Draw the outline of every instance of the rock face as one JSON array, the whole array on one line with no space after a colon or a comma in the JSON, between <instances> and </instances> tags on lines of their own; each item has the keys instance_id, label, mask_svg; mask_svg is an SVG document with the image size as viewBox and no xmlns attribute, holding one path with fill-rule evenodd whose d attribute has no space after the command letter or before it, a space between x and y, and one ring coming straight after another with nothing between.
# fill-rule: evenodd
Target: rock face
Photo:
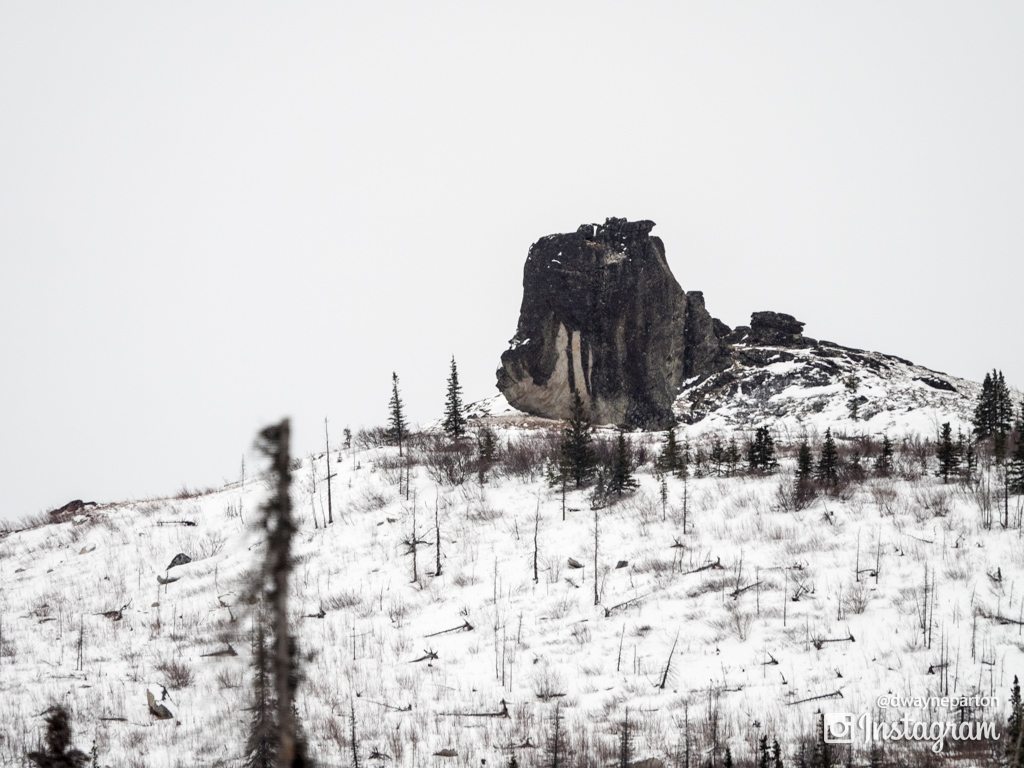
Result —
<instances>
[{"instance_id":1,"label":"rock face","mask_svg":"<svg viewBox=\"0 0 1024 768\"><path fill-rule=\"evenodd\" d=\"M772 311L753 312L750 324L731 329L709 314L700 291L684 292L668 268L662 241L651 233L653 222L612 219L602 225L584 224L574 233L545 236L531 246L524 271L524 291L517 331L501 358L497 384L510 406L536 416L559 419L568 417L574 391L588 404L593 422L659 430L673 423L732 429L772 424L793 434L815 429L927 432L946 420L967 426L977 386L893 356L855 349L803 336L804 323L791 315Z\"/></svg>"},{"instance_id":2,"label":"rock face","mask_svg":"<svg viewBox=\"0 0 1024 768\"><path fill-rule=\"evenodd\" d=\"M532 244L524 270L524 293L517 330L501 360L497 385L511 405L527 413L553 418L567 418L574 391L588 404L593 421L656 429L673 422L672 405L685 379L715 371L727 364L729 347L724 338L731 330L708 314L701 292L684 293L668 267L661 239L650 235L654 222L611 218L602 225L582 225L575 233L550 235Z\"/></svg>"}]
</instances>

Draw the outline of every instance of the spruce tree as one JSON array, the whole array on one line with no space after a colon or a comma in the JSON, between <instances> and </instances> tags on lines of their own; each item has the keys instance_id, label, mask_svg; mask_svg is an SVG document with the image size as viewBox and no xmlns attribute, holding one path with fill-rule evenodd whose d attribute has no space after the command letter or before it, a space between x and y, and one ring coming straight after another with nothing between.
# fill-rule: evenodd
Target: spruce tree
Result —
<instances>
[{"instance_id":1,"label":"spruce tree","mask_svg":"<svg viewBox=\"0 0 1024 768\"><path fill-rule=\"evenodd\" d=\"M629 719L628 707L626 708L623 721L621 725L618 762L618 768L629 768L632 761L633 740L632 729Z\"/></svg>"},{"instance_id":2,"label":"spruce tree","mask_svg":"<svg viewBox=\"0 0 1024 768\"><path fill-rule=\"evenodd\" d=\"M874 468L876 475L883 477L887 477L892 473L893 467L893 446L887 434L884 434L879 454L875 459Z\"/></svg>"},{"instance_id":3,"label":"spruce tree","mask_svg":"<svg viewBox=\"0 0 1024 768\"><path fill-rule=\"evenodd\" d=\"M716 434L712 438L712 442L709 454L710 461L714 468L715 474L720 477L723 473L723 469L726 459L726 451L725 446L720 436Z\"/></svg>"},{"instance_id":4,"label":"spruce tree","mask_svg":"<svg viewBox=\"0 0 1024 768\"><path fill-rule=\"evenodd\" d=\"M730 747L728 745L725 747L725 751L723 761L723 768L734 768L734 765Z\"/></svg>"},{"instance_id":5,"label":"spruce tree","mask_svg":"<svg viewBox=\"0 0 1024 768\"><path fill-rule=\"evenodd\" d=\"M556 702L551 716L546 749L546 768L562 768L565 749L564 741L565 737L562 725L562 717L560 709L560 702Z\"/></svg>"},{"instance_id":6,"label":"spruce tree","mask_svg":"<svg viewBox=\"0 0 1024 768\"><path fill-rule=\"evenodd\" d=\"M1021 433L1018 438L1015 450L1007 465L1007 492L1024 496L1024 433Z\"/></svg>"},{"instance_id":7,"label":"spruce tree","mask_svg":"<svg viewBox=\"0 0 1024 768\"><path fill-rule=\"evenodd\" d=\"M832 768L830 744L825 740L824 721L824 716L820 712L817 716L818 720L817 724L813 749L810 764L811 768Z\"/></svg>"},{"instance_id":8,"label":"spruce tree","mask_svg":"<svg viewBox=\"0 0 1024 768\"><path fill-rule=\"evenodd\" d=\"M942 423L937 449L938 468L935 475L941 477L944 483L948 483L950 476L956 474L959 468L960 460L956 446L953 441L950 422Z\"/></svg>"},{"instance_id":9,"label":"spruce tree","mask_svg":"<svg viewBox=\"0 0 1024 768\"><path fill-rule=\"evenodd\" d=\"M607 493L613 493L620 497L626 492L633 490L639 486L633 475L632 458L631 451L623 430L619 429L617 437L616 447L606 489Z\"/></svg>"},{"instance_id":10,"label":"spruce tree","mask_svg":"<svg viewBox=\"0 0 1024 768\"><path fill-rule=\"evenodd\" d=\"M772 748L772 764L771 768L785 768L781 748L777 739L774 738Z\"/></svg>"},{"instance_id":11,"label":"spruce tree","mask_svg":"<svg viewBox=\"0 0 1024 768\"><path fill-rule=\"evenodd\" d=\"M971 438L965 438L965 444L962 450L963 459L962 476L965 483L973 483L977 468L977 453L974 442Z\"/></svg>"},{"instance_id":12,"label":"spruce tree","mask_svg":"<svg viewBox=\"0 0 1024 768\"><path fill-rule=\"evenodd\" d=\"M836 444L829 428L826 432L817 468L816 479L827 486L835 486L838 481L839 458Z\"/></svg>"},{"instance_id":13,"label":"spruce tree","mask_svg":"<svg viewBox=\"0 0 1024 768\"><path fill-rule=\"evenodd\" d=\"M768 738L766 734L762 734L758 743L758 755L757 768L772 768L771 763L771 755L768 743Z\"/></svg>"},{"instance_id":14,"label":"spruce tree","mask_svg":"<svg viewBox=\"0 0 1024 768\"><path fill-rule=\"evenodd\" d=\"M390 442L397 445L399 449L399 455L403 456L403 444L407 428L404 413L404 408L399 389L399 380L396 372L392 373L392 394L389 403L389 416L388 437Z\"/></svg>"},{"instance_id":15,"label":"spruce tree","mask_svg":"<svg viewBox=\"0 0 1024 768\"><path fill-rule=\"evenodd\" d=\"M561 459L559 466L573 482L576 488L582 487L594 474L597 464L597 458L592 446L591 425L587 411L578 392L574 392L569 420L563 429L560 450Z\"/></svg>"},{"instance_id":16,"label":"spruce tree","mask_svg":"<svg viewBox=\"0 0 1024 768\"><path fill-rule=\"evenodd\" d=\"M796 501L799 505L803 505L812 499L814 495L814 487L812 473L813 456L810 447L806 439L801 442L798 451L795 485L795 493Z\"/></svg>"},{"instance_id":17,"label":"spruce tree","mask_svg":"<svg viewBox=\"0 0 1024 768\"><path fill-rule=\"evenodd\" d=\"M265 618L261 607L257 617L252 659L253 685L252 718L246 744L244 765L248 768L275 768L278 751L276 713L277 705L271 678L270 657L265 630Z\"/></svg>"},{"instance_id":18,"label":"spruce tree","mask_svg":"<svg viewBox=\"0 0 1024 768\"><path fill-rule=\"evenodd\" d=\"M497 452L497 439L493 430L489 426L484 426L477 434L477 451L478 471L479 481L481 485L485 482L487 473L494 464Z\"/></svg>"},{"instance_id":19,"label":"spruce tree","mask_svg":"<svg viewBox=\"0 0 1024 768\"><path fill-rule=\"evenodd\" d=\"M773 439L767 427L759 427L755 432L753 440L748 444L747 451L748 468L750 472L770 472L776 468L777 464Z\"/></svg>"},{"instance_id":20,"label":"spruce tree","mask_svg":"<svg viewBox=\"0 0 1024 768\"><path fill-rule=\"evenodd\" d=\"M997 371L994 382L993 391L993 425L994 439L993 448L997 461L1001 462L1006 456L1014 419L1014 408L1011 396L1002 371Z\"/></svg>"},{"instance_id":21,"label":"spruce tree","mask_svg":"<svg viewBox=\"0 0 1024 768\"><path fill-rule=\"evenodd\" d=\"M683 451L677 441L674 426L665 431L665 441L656 463L657 468L663 472L673 474L680 477L685 476L687 469Z\"/></svg>"},{"instance_id":22,"label":"spruce tree","mask_svg":"<svg viewBox=\"0 0 1024 768\"><path fill-rule=\"evenodd\" d=\"M290 631L288 603L289 593L289 577L293 567L291 550L293 538L297 531L292 511L291 495L290 422L286 420L261 430L257 446L270 461L270 477L273 482L270 494L261 507L261 523L267 533L265 558L255 584L257 596L265 596L267 601L267 634L270 639L269 668L272 672L275 709L275 740L277 751L276 762L279 767L296 768L308 765L306 746L299 723L295 704L300 675L296 641Z\"/></svg>"},{"instance_id":23,"label":"spruce tree","mask_svg":"<svg viewBox=\"0 0 1024 768\"><path fill-rule=\"evenodd\" d=\"M70 718L66 709L62 706L56 706L48 715L46 719L47 728L45 738L45 747L40 751L34 751L27 754L27 758L38 768L81 768L86 765L89 758L85 753L73 748L71 743L72 731Z\"/></svg>"},{"instance_id":24,"label":"spruce tree","mask_svg":"<svg viewBox=\"0 0 1024 768\"><path fill-rule=\"evenodd\" d=\"M443 428L450 438L457 439L463 436L466 430L466 420L463 412L462 395L462 389L459 381L456 363L453 355L450 365L450 372L448 380Z\"/></svg>"},{"instance_id":25,"label":"spruce tree","mask_svg":"<svg viewBox=\"0 0 1024 768\"><path fill-rule=\"evenodd\" d=\"M724 460L726 467L726 475L731 476L734 474L741 458L740 451L737 443L735 437L731 437L726 446L725 451Z\"/></svg>"},{"instance_id":26,"label":"spruce tree","mask_svg":"<svg viewBox=\"0 0 1024 768\"><path fill-rule=\"evenodd\" d=\"M1016 768L1013 758L1019 750L1022 733L1022 718L1024 718L1024 707L1022 703L1021 690L1018 678L1015 674L1009 700L1010 708L1010 713L1008 717L1006 730L1003 738L1008 754L1011 758L1010 764Z\"/></svg>"},{"instance_id":27,"label":"spruce tree","mask_svg":"<svg viewBox=\"0 0 1024 768\"><path fill-rule=\"evenodd\" d=\"M993 439L993 451L997 461L1001 464L1006 455L1013 419L1013 406L1012 399L1002 371L994 369L986 374L973 417L974 432L979 440Z\"/></svg>"},{"instance_id":28,"label":"spruce tree","mask_svg":"<svg viewBox=\"0 0 1024 768\"><path fill-rule=\"evenodd\" d=\"M981 440L991 437L993 432L994 412L994 406L993 379L991 373L986 373L979 398L976 404L973 419L974 434Z\"/></svg>"}]
</instances>

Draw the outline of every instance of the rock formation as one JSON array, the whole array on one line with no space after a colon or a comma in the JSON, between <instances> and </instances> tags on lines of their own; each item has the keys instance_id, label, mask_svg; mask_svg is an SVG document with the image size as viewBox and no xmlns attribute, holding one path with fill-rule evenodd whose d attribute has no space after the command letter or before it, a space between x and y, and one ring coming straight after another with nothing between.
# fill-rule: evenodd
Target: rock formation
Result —
<instances>
[{"instance_id":1,"label":"rock formation","mask_svg":"<svg viewBox=\"0 0 1024 768\"><path fill-rule=\"evenodd\" d=\"M517 331L500 363L497 385L510 405L533 416L567 418L574 391L586 401L594 423L658 429L677 422L694 424L714 415L716 424L742 426L774 423L801 430L814 423L835 424L841 419L879 429L909 421L900 414L915 412L922 418L965 421L973 385L889 355L859 350L803 336L804 323L790 315L771 311L754 311L749 325L731 329L708 313L700 291L683 292L667 265L662 240L650 234L654 223L612 218L602 225L584 224L574 233L545 236L531 246L524 270L524 291Z\"/></svg>"},{"instance_id":2,"label":"rock formation","mask_svg":"<svg viewBox=\"0 0 1024 768\"><path fill-rule=\"evenodd\" d=\"M543 236L530 249L524 271L524 293L517 330L498 370L498 387L513 406L529 413L554 418L567 418L573 392L578 392L589 406L593 421L653 428L672 422L672 405L685 379L717 370L727 363L729 347L724 340L730 329L707 313L701 292L684 293L668 267L661 239L650 234L655 223L611 218L602 225L582 225L575 233Z\"/></svg>"}]
</instances>

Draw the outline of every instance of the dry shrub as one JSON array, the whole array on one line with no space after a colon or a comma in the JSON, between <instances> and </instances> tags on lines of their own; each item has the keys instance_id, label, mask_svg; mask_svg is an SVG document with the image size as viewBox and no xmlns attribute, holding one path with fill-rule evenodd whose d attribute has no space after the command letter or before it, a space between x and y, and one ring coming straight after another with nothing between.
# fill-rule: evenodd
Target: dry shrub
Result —
<instances>
[{"instance_id":1,"label":"dry shrub","mask_svg":"<svg viewBox=\"0 0 1024 768\"><path fill-rule=\"evenodd\" d=\"M162 659L155 664L155 668L164 675L167 687L173 690L177 690L190 686L193 680L193 675L192 670L189 666L177 659L170 660L166 659Z\"/></svg>"},{"instance_id":2,"label":"dry shrub","mask_svg":"<svg viewBox=\"0 0 1024 768\"><path fill-rule=\"evenodd\" d=\"M843 597L843 607L846 612L851 614L858 615L863 614L867 608L871 598L870 590L863 583L855 583Z\"/></svg>"},{"instance_id":3,"label":"dry shrub","mask_svg":"<svg viewBox=\"0 0 1024 768\"><path fill-rule=\"evenodd\" d=\"M527 435L510 441L503 447L499 449L494 472L508 477L524 479L531 481L543 476L545 467L549 461L554 460L558 453L558 435L552 431L539 434Z\"/></svg>"},{"instance_id":4,"label":"dry shrub","mask_svg":"<svg viewBox=\"0 0 1024 768\"><path fill-rule=\"evenodd\" d=\"M536 697L543 701L547 701L565 694L566 690L565 682L559 674L549 664L545 663L537 673L533 676L532 683L532 689Z\"/></svg>"},{"instance_id":5,"label":"dry shrub","mask_svg":"<svg viewBox=\"0 0 1024 768\"><path fill-rule=\"evenodd\" d=\"M356 448L363 449L381 448L390 445L390 441L387 428L382 426L378 426L359 430L355 436L354 441Z\"/></svg>"},{"instance_id":6,"label":"dry shrub","mask_svg":"<svg viewBox=\"0 0 1024 768\"><path fill-rule=\"evenodd\" d=\"M339 593L329 598L323 602L323 607L327 610L341 610L350 609L361 605L362 601L362 597L358 592L347 590Z\"/></svg>"},{"instance_id":7,"label":"dry shrub","mask_svg":"<svg viewBox=\"0 0 1024 768\"><path fill-rule=\"evenodd\" d=\"M425 468L429 477L438 485L455 486L463 484L476 470L475 449L470 441L454 441L438 435L425 436L418 451L418 458Z\"/></svg>"},{"instance_id":8,"label":"dry shrub","mask_svg":"<svg viewBox=\"0 0 1024 768\"><path fill-rule=\"evenodd\" d=\"M389 503L389 499L387 495L375 489L367 487L357 499L352 502L352 508L355 513L364 513L373 512L383 508Z\"/></svg>"}]
</instances>

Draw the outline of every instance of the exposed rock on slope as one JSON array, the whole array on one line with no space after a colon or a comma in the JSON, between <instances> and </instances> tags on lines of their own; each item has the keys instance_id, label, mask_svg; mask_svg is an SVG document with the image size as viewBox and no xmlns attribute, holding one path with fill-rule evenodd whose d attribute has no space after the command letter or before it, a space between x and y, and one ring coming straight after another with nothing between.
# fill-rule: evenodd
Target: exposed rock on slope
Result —
<instances>
[{"instance_id":1,"label":"exposed rock on slope","mask_svg":"<svg viewBox=\"0 0 1024 768\"><path fill-rule=\"evenodd\" d=\"M731 365L713 373L692 378L685 383L676 404L676 413L682 423L697 424L701 429L748 428L765 425L793 433L826 429L856 433L898 432L932 434L944 420L968 430L972 406L978 392L978 384L937 372L894 356L860 350L802 336L803 323L788 315L761 311L753 315L750 327L740 326L729 335Z\"/></svg>"},{"instance_id":2,"label":"exposed rock on slope","mask_svg":"<svg viewBox=\"0 0 1024 768\"><path fill-rule=\"evenodd\" d=\"M582 225L575 233L544 236L531 247L524 270L524 292L517 332L501 359L497 386L513 406L529 413L554 418L567 417L573 392L579 392L597 422L649 427L665 426L672 418L671 407L685 378L712 372L727 363L727 347L721 338L730 330L707 313L701 293L684 293L667 266L662 240L650 235L654 222L607 219L604 225Z\"/></svg>"},{"instance_id":3,"label":"exposed rock on slope","mask_svg":"<svg viewBox=\"0 0 1024 768\"><path fill-rule=\"evenodd\" d=\"M827 425L862 432L887 430L930 432L945 420L966 424L977 385L923 368L896 357L853 349L803 336L804 323L787 314L769 311L754 312L749 325L731 329L708 313L701 291L683 292L669 269L662 240L650 234L654 222L607 219L604 225L582 225L575 233L544 236L531 247L524 271L524 293L517 331L498 371L498 387L512 406L535 417L567 418L574 390L589 404L593 421L659 429L677 420L709 428L772 425L798 430Z\"/></svg>"}]
</instances>

